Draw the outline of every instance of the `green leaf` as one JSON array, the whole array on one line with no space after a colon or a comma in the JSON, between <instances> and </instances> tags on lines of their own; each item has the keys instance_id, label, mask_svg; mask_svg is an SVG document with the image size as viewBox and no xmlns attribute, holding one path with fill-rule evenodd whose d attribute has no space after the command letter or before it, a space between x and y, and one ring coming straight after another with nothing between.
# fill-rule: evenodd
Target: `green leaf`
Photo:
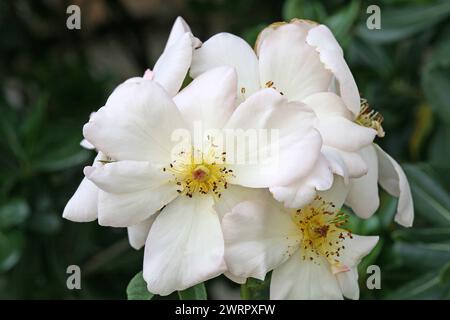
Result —
<instances>
[{"instance_id":1,"label":"green leaf","mask_svg":"<svg viewBox=\"0 0 450 320\"><path fill-rule=\"evenodd\" d=\"M284 3L282 11L282 15L284 20L288 21L295 18L314 20L314 21L323 22L327 16L326 11L324 6L321 2L317 1L305 0L289 0Z\"/></svg>"},{"instance_id":2,"label":"green leaf","mask_svg":"<svg viewBox=\"0 0 450 320\"><path fill-rule=\"evenodd\" d=\"M447 125L450 124L450 109L448 103L450 100L450 34L445 37L444 36L427 60L427 64L425 66L422 79L422 87L426 97L434 112L438 115L440 120L444 121Z\"/></svg>"},{"instance_id":3,"label":"green leaf","mask_svg":"<svg viewBox=\"0 0 450 320\"><path fill-rule=\"evenodd\" d=\"M178 291L178 295L181 301L182 300L207 300L207 294L206 289L204 283L200 283L183 291Z\"/></svg>"},{"instance_id":4,"label":"green leaf","mask_svg":"<svg viewBox=\"0 0 450 320\"><path fill-rule=\"evenodd\" d=\"M50 211L40 211L31 217L28 225L30 229L41 234L46 235L52 235L57 233L61 229L62 223L61 217L58 213Z\"/></svg>"},{"instance_id":5,"label":"green leaf","mask_svg":"<svg viewBox=\"0 0 450 320\"><path fill-rule=\"evenodd\" d=\"M341 10L329 17L325 22L325 23L331 30L342 47L345 47L347 43L351 40L349 33L356 20L358 17L360 10L360 2L353 0L351 3Z\"/></svg>"},{"instance_id":6,"label":"green leaf","mask_svg":"<svg viewBox=\"0 0 450 320\"><path fill-rule=\"evenodd\" d=\"M24 222L29 215L30 211L29 207L26 201L21 198L11 200L4 205L0 207L0 229L5 229L13 227L19 225Z\"/></svg>"},{"instance_id":7,"label":"green leaf","mask_svg":"<svg viewBox=\"0 0 450 320\"><path fill-rule=\"evenodd\" d=\"M393 74L395 69L395 64L392 55L390 55L387 49L383 46L371 43L363 39L359 38L354 38L350 43L348 49L348 53L346 56L350 64L355 65L359 64L370 67L372 70L382 77L386 78Z\"/></svg>"},{"instance_id":8,"label":"green leaf","mask_svg":"<svg viewBox=\"0 0 450 320\"><path fill-rule=\"evenodd\" d=\"M126 290L128 300L150 300L152 299L154 295L150 292L148 291L146 282L145 281L143 277L143 272L141 271L134 276L129 283Z\"/></svg>"},{"instance_id":9,"label":"green leaf","mask_svg":"<svg viewBox=\"0 0 450 320\"><path fill-rule=\"evenodd\" d=\"M449 262L441 269L439 273L440 281L441 283L446 284L444 283L450 284L450 262Z\"/></svg>"},{"instance_id":10,"label":"green leaf","mask_svg":"<svg viewBox=\"0 0 450 320\"><path fill-rule=\"evenodd\" d=\"M393 223L393 219L397 211L398 199L390 195L386 192L384 190L380 190L380 206L375 214L379 217L381 225L384 230L388 229L391 224Z\"/></svg>"},{"instance_id":11,"label":"green leaf","mask_svg":"<svg viewBox=\"0 0 450 320\"><path fill-rule=\"evenodd\" d=\"M358 33L361 37L373 42L384 43L388 43L400 40L412 36L417 33L431 27L445 19L450 13L450 1L441 1L436 3L420 5L408 6L401 8L397 8L381 7L381 29L377 30L369 30L366 25L366 21L364 18L362 23L358 28Z\"/></svg>"},{"instance_id":12,"label":"green leaf","mask_svg":"<svg viewBox=\"0 0 450 320\"><path fill-rule=\"evenodd\" d=\"M40 135L41 131L45 125L45 118L47 109L48 97L45 95L39 96L38 101L29 112L20 127L20 131L25 140L27 145L29 145L36 142Z\"/></svg>"},{"instance_id":13,"label":"green leaf","mask_svg":"<svg viewBox=\"0 0 450 320\"><path fill-rule=\"evenodd\" d=\"M404 165L403 167L407 175L414 200L415 212L421 215L421 216L429 221L434 223L439 226L446 226L450 225L450 195L442 188L438 182L434 180L417 165Z\"/></svg>"},{"instance_id":14,"label":"green leaf","mask_svg":"<svg viewBox=\"0 0 450 320\"><path fill-rule=\"evenodd\" d=\"M404 264L418 270L423 270L432 268L441 267L449 261L450 261L450 243L408 243L401 241L399 241L394 244L393 248L394 252L401 258Z\"/></svg>"},{"instance_id":15,"label":"green leaf","mask_svg":"<svg viewBox=\"0 0 450 320\"><path fill-rule=\"evenodd\" d=\"M14 231L6 233L0 233L0 272L7 271L14 267L19 260L22 252L24 240L23 235L20 231Z\"/></svg>"},{"instance_id":16,"label":"green leaf","mask_svg":"<svg viewBox=\"0 0 450 320\"><path fill-rule=\"evenodd\" d=\"M415 120L414 125L413 131L410 137L409 146L411 158L415 160L419 159L423 147L428 146L429 136L433 129L433 115L431 107L425 103L421 103L416 110Z\"/></svg>"},{"instance_id":17,"label":"green leaf","mask_svg":"<svg viewBox=\"0 0 450 320\"><path fill-rule=\"evenodd\" d=\"M386 299L396 300L397 299L437 299L442 296L442 290L438 287L440 283L439 278L435 273L429 273L412 281L401 287L395 291L390 294L386 296ZM440 289L437 293L436 289Z\"/></svg>"},{"instance_id":18,"label":"green leaf","mask_svg":"<svg viewBox=\"0 0 450 320\"><path fill-rule=\"evenodd\" d=\"M76 166L85 163L90 159L91 155L89 151L82 149L78 146L76 150L71 146L63 148L55 149L45 155L45 157L41 158L34 164L35 166L34 168L39 171L50 172L62 170Z\"/></svg>"},{"instance_id":19,"label":"green leaf","mask_svg":"<svg viewBox=\"0 0 450 320\"><path fill-rule=\"evenodd\" d=\"M450 159L450 127L445 125L441 125L436 128L431 141L429 143L429 150L428 154L429 156L429 160L436 169L441 170L446 173L440 175L441 179L443 179L442 183L447 182L447 188L450 184L446 178L448 176L447 172L450 173L450 162L447 160Z\"/></svg>"},{"instance_id":20,"label":"green leaf","mask_svg":"<svg viewBox=\"0 0 450 320\"><path fill-rule=\"evenodd\" d=\"M241 285L241 298L244 300L265 300L269 299L270 289L270 284L271 274L268 274L264 280L264 281L252 278L247 278L246 283Z\"/></svg>"},{"instance_id":21,"label":"green leaf","mask_svg":"<svg viewBox=\"0 0 450 320\"><path fill-rule=\"evenodd\" d=\"M417 228L411 229L403 229L397 230L392 233L392 237L396 240L401 240L411 242L450 242L450 228L431 228L415 229Z\"/></svg>"},{"instance_id":22,"label":"green leaf","mask_svg":"<svg viewBox=\"0 0 450 320\"><path fill-rule=\"evenodd\" d=\"M430 272L411 281L386 296L387 299L443 299L448 291L450 287L449 277L450 273L450 264L446 264L441 270Z\"/></svg>"}]
</instances>

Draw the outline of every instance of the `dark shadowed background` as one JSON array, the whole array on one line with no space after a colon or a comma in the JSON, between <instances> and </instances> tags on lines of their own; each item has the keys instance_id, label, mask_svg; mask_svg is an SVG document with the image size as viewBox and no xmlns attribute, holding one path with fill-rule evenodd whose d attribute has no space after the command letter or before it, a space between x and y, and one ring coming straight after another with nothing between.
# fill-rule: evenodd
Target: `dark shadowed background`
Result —
<instances>
[{"instance_id":1,"label":"dark shadowed background","mask_svg":"<svg viewBox=\"0 0 450 320\"><path fill-rule=\"evenodd\" d=\"M379 212L367 221L351 217L351 230L357 234L380 234L382 240L360 266L362 299L422 298L429 299L450 299L450 50L450 1L400 0L368 1L244 0L213 1L191 0L92 0L88 1L2 0L0 4L0 298L16 299L57 298L71 299L102 298L125 299L127 282L142 268L142 252L129 248L125 229L100 227L96 222L81 224L63 220L61 216L64 207L82 178L82 167L91 163L95 153L80 148L81 129L91 113L101 107L115 86L129 77L142 75L145 69L153 65L163 48L173 22L180 14L189 23L195 35L204 41L215 33L225 31L240 35L252 45L258 32L269 23L296 17L315 20L330 27L342 46L361 93L373 108L384 114L386 137L376 141L402 164L409 178L415 202L416 218L413 229L404 229L392 222L397 200L382 192ZM239 287L221 277L207 283L209 298L239 298ZM66 268L74 263L82 269L82 290L68 290ZM381 269L381 290L367 290L365 283L367 278L366 267L376 263ZM81 30L68 30L66 9L72 3L81 7ZM381 9L381 30L367 30L368 4L377 4ZM258 289L267 287L267 282L250 281L241 293L250 298L267 298L267 293Z\"/></svg>"}]
</instances>

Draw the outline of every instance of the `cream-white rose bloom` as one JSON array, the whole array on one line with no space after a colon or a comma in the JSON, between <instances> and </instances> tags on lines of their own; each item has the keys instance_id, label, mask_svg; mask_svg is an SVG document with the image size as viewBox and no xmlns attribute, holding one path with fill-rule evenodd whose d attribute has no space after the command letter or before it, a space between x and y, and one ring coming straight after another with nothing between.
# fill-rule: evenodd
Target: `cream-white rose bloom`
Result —
<instances>
[{"instance_id":1,"label":"cream-white rose bloom","mask_svg":"<svg viewBox=\"0 0 450 320\"><path fill-rule=\"evenodd\" d=\"M119 227L128 227L143 223L152 224L145 243L144 264L144 277L151 292L165 296L176 290L182 290L218 275L227 270L223 259L224 247L220 218L238 202L243 201L250 190L287 185L309 173L319 157L322 141L319 133L314 127L315 115L306 105L296 102L289 102L274 89L260 90L236 107L237 78L234 69L229 67L219 67L206 72L197 78L173 98L155 81L149 80L127 82L116 89L109 98L105 106L93 115L83 130L85 138L101 152L115 161L99 166L85 167L85 176L105 192L99 194L98 219L100 225ZM195 137L195 124L201 124L202 128L226 132L256 130L277 131L278 138L258 144L258 161L241 163L229 160L227 152L217 146L214 140L203 139L200 150L197 143L178 150L179 141L174 139L173 134L184 131ZM147 220L159 211L153 222ZM255 152L251 147L243 152ZM135 232L145 234L147 229ZM250 154L244 154L245 159L250 158ZM277 152L263 152L269 149Z\"/></svg>"},{"instance_id":2,"label":"cream-white rose bloom","mask_svg":"<svg viewBox=\"0 0 450 320\"><path fill-rule=\"evenodd\" d=\"M180 89L191 63L193 48L200 46L200 41L194 38L188 25L181 17L178 17L173 26L163 52L155 64L153 71L147 70L143 77L135 77L127 80L125 83L134 82L138 83L144 80L152 79L164 87L171 96L174 96ZM87 222L96 220L98 215L98 205L99 189L89 180L84 178L76 191L65 207L63 217L70 220L78 222ZM142 223L144 225L129 228L129 233L130 243L134 248L138 249L143 246L141 234L143 228L149 227L151 221ZM101 166L103 161L109 159L100 152L94 161L93 166ZM87 149L95 149L95 147L85 139L81 142L81 146Z\"/></svg>"},{"instance_id":3,"label":"cream-white rose bloom","mask_svg":"<svg viewBox=\"0 0 450 320\"><path fill-rule=\"evenodd\" d=\"M400 165L378 145L374 143L358 151L368 165L368 173L360 178L351 179L350 184L350 190L345 203L359 216L363 218L369 218L375 213L379 206L379 195L378 184L391 195L398 198L397 211L395 217L395 221L401 225L407 227L411 227L414 219L414 209L412 196L408 181L406 176ZM384 132L382 125L382 116L369 108L368 104L365 102L361 105L361 109L356 121L363 126L372 127L377 130L379 136L383 138Z\"/></svg>"},{"instance_id":4,"label":"cream-white rose bloom","mask_svg":"<svg viewBox=\"0 0 450 320\"><path fill-rule=\"evenodd\" d=\"M258 38L255 51L242 39L232 34L222 33L213 36L194 52L190 75L195 78L211 68L226 65L236 68L238 76L237 96L242 101L263 88L273 88L289 100L304 103L311 107L316 114L317 118L315 127L319 130L323 139L322 153L309 175L295 181L290 185L270 189L275 198L290 207L301 207L313 200L318 190L326 190L330 188L333 180L333 173L342 176L346 180L363 176L367 171L367 166L359 153L361 149L371 144L376 134L374 129L360 126L354 121L359 112L360 100L358 89L351 73L344 59L342 50L330 31L326 26L303 20L294 20L290 23L279 23L273 24L262 31Z\"/></svg>"},{"instance_id":5,"label":"cream-white rose bloom","mask_svg":"<svg viewBox=\"0 0 450 320\"><path fill-rule=\"evenodd\" d=\"M267 196L242 202L234 207L232 211L224 216L222 223L225 241L225 258L229 270L237 279L251 277L263 280L268 272L273 269L270 286L270 299L341 299L345 297L352 299L359 299L359 292L357 266L363 257L369 253L378 241L378 236L358 236L345 229L346 217L340 210L348 193L348 186L344 185L342 178L336 177L330 190L319 192L314 201L300 209L289 209Z\"/></svg>"}]
</instances>

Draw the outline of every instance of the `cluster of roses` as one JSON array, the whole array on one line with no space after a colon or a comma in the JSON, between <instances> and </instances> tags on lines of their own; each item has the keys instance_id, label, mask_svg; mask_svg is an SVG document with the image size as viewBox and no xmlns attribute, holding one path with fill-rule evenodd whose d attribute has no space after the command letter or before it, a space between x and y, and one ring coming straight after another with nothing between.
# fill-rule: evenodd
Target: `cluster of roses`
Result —
<instances>
[{"instance_id":1,"label":"cluster of roses","mask_svg":"<svg viewBox=\"0 0 450 320\"><path fill-rule=\"evenodd\" d=\"M93 114L83 129L83 147L97 150L98 154L93 164L84 169L84 179L64 210L63 217L78 222L97 221L102 226L127 227L130 245L138 250L145 245L143 273L149 291L155 294L167 295L223 274L235 282L244 283L248 277L263 279L272 270L270 293L271 299L359 299L357 265L376 245L378 236L357 236L346 228L347 216L340 210L344 204L360 217L369 218L379 207L378 185L399 200L395 221L404 226L412 226L413 204L407 179L400 166L372 140L384 136L381 117L361 99L354 79L344 59L342 50L327 26L303 20L272 24L261 32L253 50L242 38L222 32L203 43L194 37L185 21L179 17L175 22L164 50L153 69L145 72L144 76L129 79L115 89L102 108ZM276 141L267 141L257 146L258 162L238 163L230 160L209 135L200 146L192 141L176 152L173 132L180 129L193 133L195 123L220 132L235 130L277 130L276 155L267 151ZM182 89L188 72L193 80Z\"/></svg>"}]
</instances>

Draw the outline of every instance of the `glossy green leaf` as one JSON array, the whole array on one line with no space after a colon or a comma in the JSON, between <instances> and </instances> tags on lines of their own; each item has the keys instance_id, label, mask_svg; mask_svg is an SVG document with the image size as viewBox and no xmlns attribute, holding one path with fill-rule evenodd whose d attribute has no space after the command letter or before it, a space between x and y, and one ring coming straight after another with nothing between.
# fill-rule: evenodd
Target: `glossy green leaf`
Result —
<instances>
[{"instance_id":1,"label":"glossy green leaf","mask_svg":"<svg viewBox=\"0 0 450 320\"><path fill-rule=\"evenodd\" d=\"M439 278L435 273L430 273L412 281L401 287L386 297L388 299L437 299L442 296L444 289L438 287L440 283Z\"/></svg>"},{"instance_id":2,"label":"glossy green leaf","mask_svg":"<svg viewBox=\"0 0 450 320\"><path fill-rule=\"evenodd\" d=\"M304 0L289 0L284 3L283 8L282 15L284 20L288 21L294 18L307 19L320 22L324 22L326 15L326 10L324 5L320 1Z\"/></svg>"},{"instance_id":3,"label":"glossy green leaf","mask_svg":"<svg viewBox=\"0 0 450 320\"><path fill-rule=\"evenodd\" d=\"M434 223L438 226L450 225L450 195L440 186L438 182L434 180L417 165L404 165L403 167L408 177L414 200L415 212L429 221Z\"/></svg>"},{"instance_id":4,"label":"glossy green leaf","mask_svg":"<svg viewBox=\"0 0 450 320\"><path fill-rule=\"evenodd\" d=\"M431 272L421 276L407 283L393 292L387 295L386 299L443 299L450 288L450 283L448 280L448 276L450 272L450 264L446 264L441 270Z\"/></svg>"},{"instance_id":5,"label":"glossy green leaf","mask_svg":"<svg viewBox=\"0 0 450 320\"><path fill-rule=\"evenodd\" d=\"M371 30L367 28L365 19L358 29L358 34L369 41L381 43L389 43L410 37L417 33L433 26L440 22L449 16L450 12L450 1L443 0L435 3L418 5L405 6L397 8L390 8L386 6L381 6L381 29Z\"/></svg>"},{"instance_id":6,"label":"glossy green leaf","mask_svg":"<svg viewBox=\"0 0 450 320\"><path fill-rule=\"evenodd\" d=\"M206 288L204 284L205 283L201 283L182 291L178 291L178 295L181 301L182 300L207 300L207 295Z\"/></svg>"},{"instance_id":7,"label":"glossy green leaf","mask_svg":"<svg viewBox=\"0 0 450 320\"><path fill-rule=\"evenodd\" d=\"M30 211L29 207L27 203L24 199L19 198L10 201L0 207L0 230L10 228L22 224L26 220L29 215Z\"/></svg>"},{"instance_id":8,"label":"glossy green leaf","mask_svg":"<svg viewBox=\"0 0 450 320\"><path fill-rule=\"evenodd\" d=\"M22 232L18 231L13 231L11 232L0 232L0 272L8 271L16 265L20 258L22 253L23 245L24 241Z\"/></svg>"},{"instance_id":9,"label":"glossy green leaf","mask_svg":"<svg viewBox=\"0 0 450 320\"><path fill-rule=\"evenodd\" d=\"M346 47L351 39L350 31L357 19L360 12L360 2L354 0L344 8L328 18L325 23L331 30L338 41L342 47Z\"/></svg>"},{"instance_id":10,"label":"glossy green leaf","mask_svg":"<svg viewBox=\"0 0 450 320\"><path fill-rule=\"evenodd\" d=\"M257 279L251 278L247 278L246 283L241 285L241 298L244 300L265 300L269 299L270 289L270 284L271 274L267 274L265 279L262 281Z\"/></svg>"},{"instance_id":11,"label":"glossy green leaf","mask_svg":"<svg viewBox=\"0 0 450 320\"><path fill-rule=\"evenodd\" d=\"M427 99L430 103L433 110L439 117L439 119L447 124L450 124L450 110L449 106L450 96L450 34L445 37L443 37L427 60L422 79L422 87Z\"/></svg>"},{"instance_id":12,"label":"glossy green leaf","mask_svg":"<svg viewBox=\"0 0 450 320\"><path fill-rule=\"evenodd\" d=\"M445 264L450 261L450 243L408 243L401 241L399 241L394 244L393 251L402 258L403 263L411 268L422 270L441 267Z\"/></svg>"},{"instance_id":13,"label":"glossy green leaf","mask_svg":"<svg viewBox=\"0 0 450 320\"><path fill-rule=\"evenodd\" d=\"M425 228L419 229L415 228L411 229L402 229L396 230L392 233L392 237L396 240L401 240L411 242L450 242L450 227L445 228Z\"/></svg>"},{"instance_id":14,"label":"glossy green leaf","mask_svg":"<svg viewBox=\"0 0 450 320\"><path fill-rule=\"evenodd\" d=\"M150 292L148 291L146 282L145 281L143 277L143 272L141 271L134 276L129 283L126 290L128 300L150 300L152 299L154 295Z\"/></svg>"}]
</instances>

